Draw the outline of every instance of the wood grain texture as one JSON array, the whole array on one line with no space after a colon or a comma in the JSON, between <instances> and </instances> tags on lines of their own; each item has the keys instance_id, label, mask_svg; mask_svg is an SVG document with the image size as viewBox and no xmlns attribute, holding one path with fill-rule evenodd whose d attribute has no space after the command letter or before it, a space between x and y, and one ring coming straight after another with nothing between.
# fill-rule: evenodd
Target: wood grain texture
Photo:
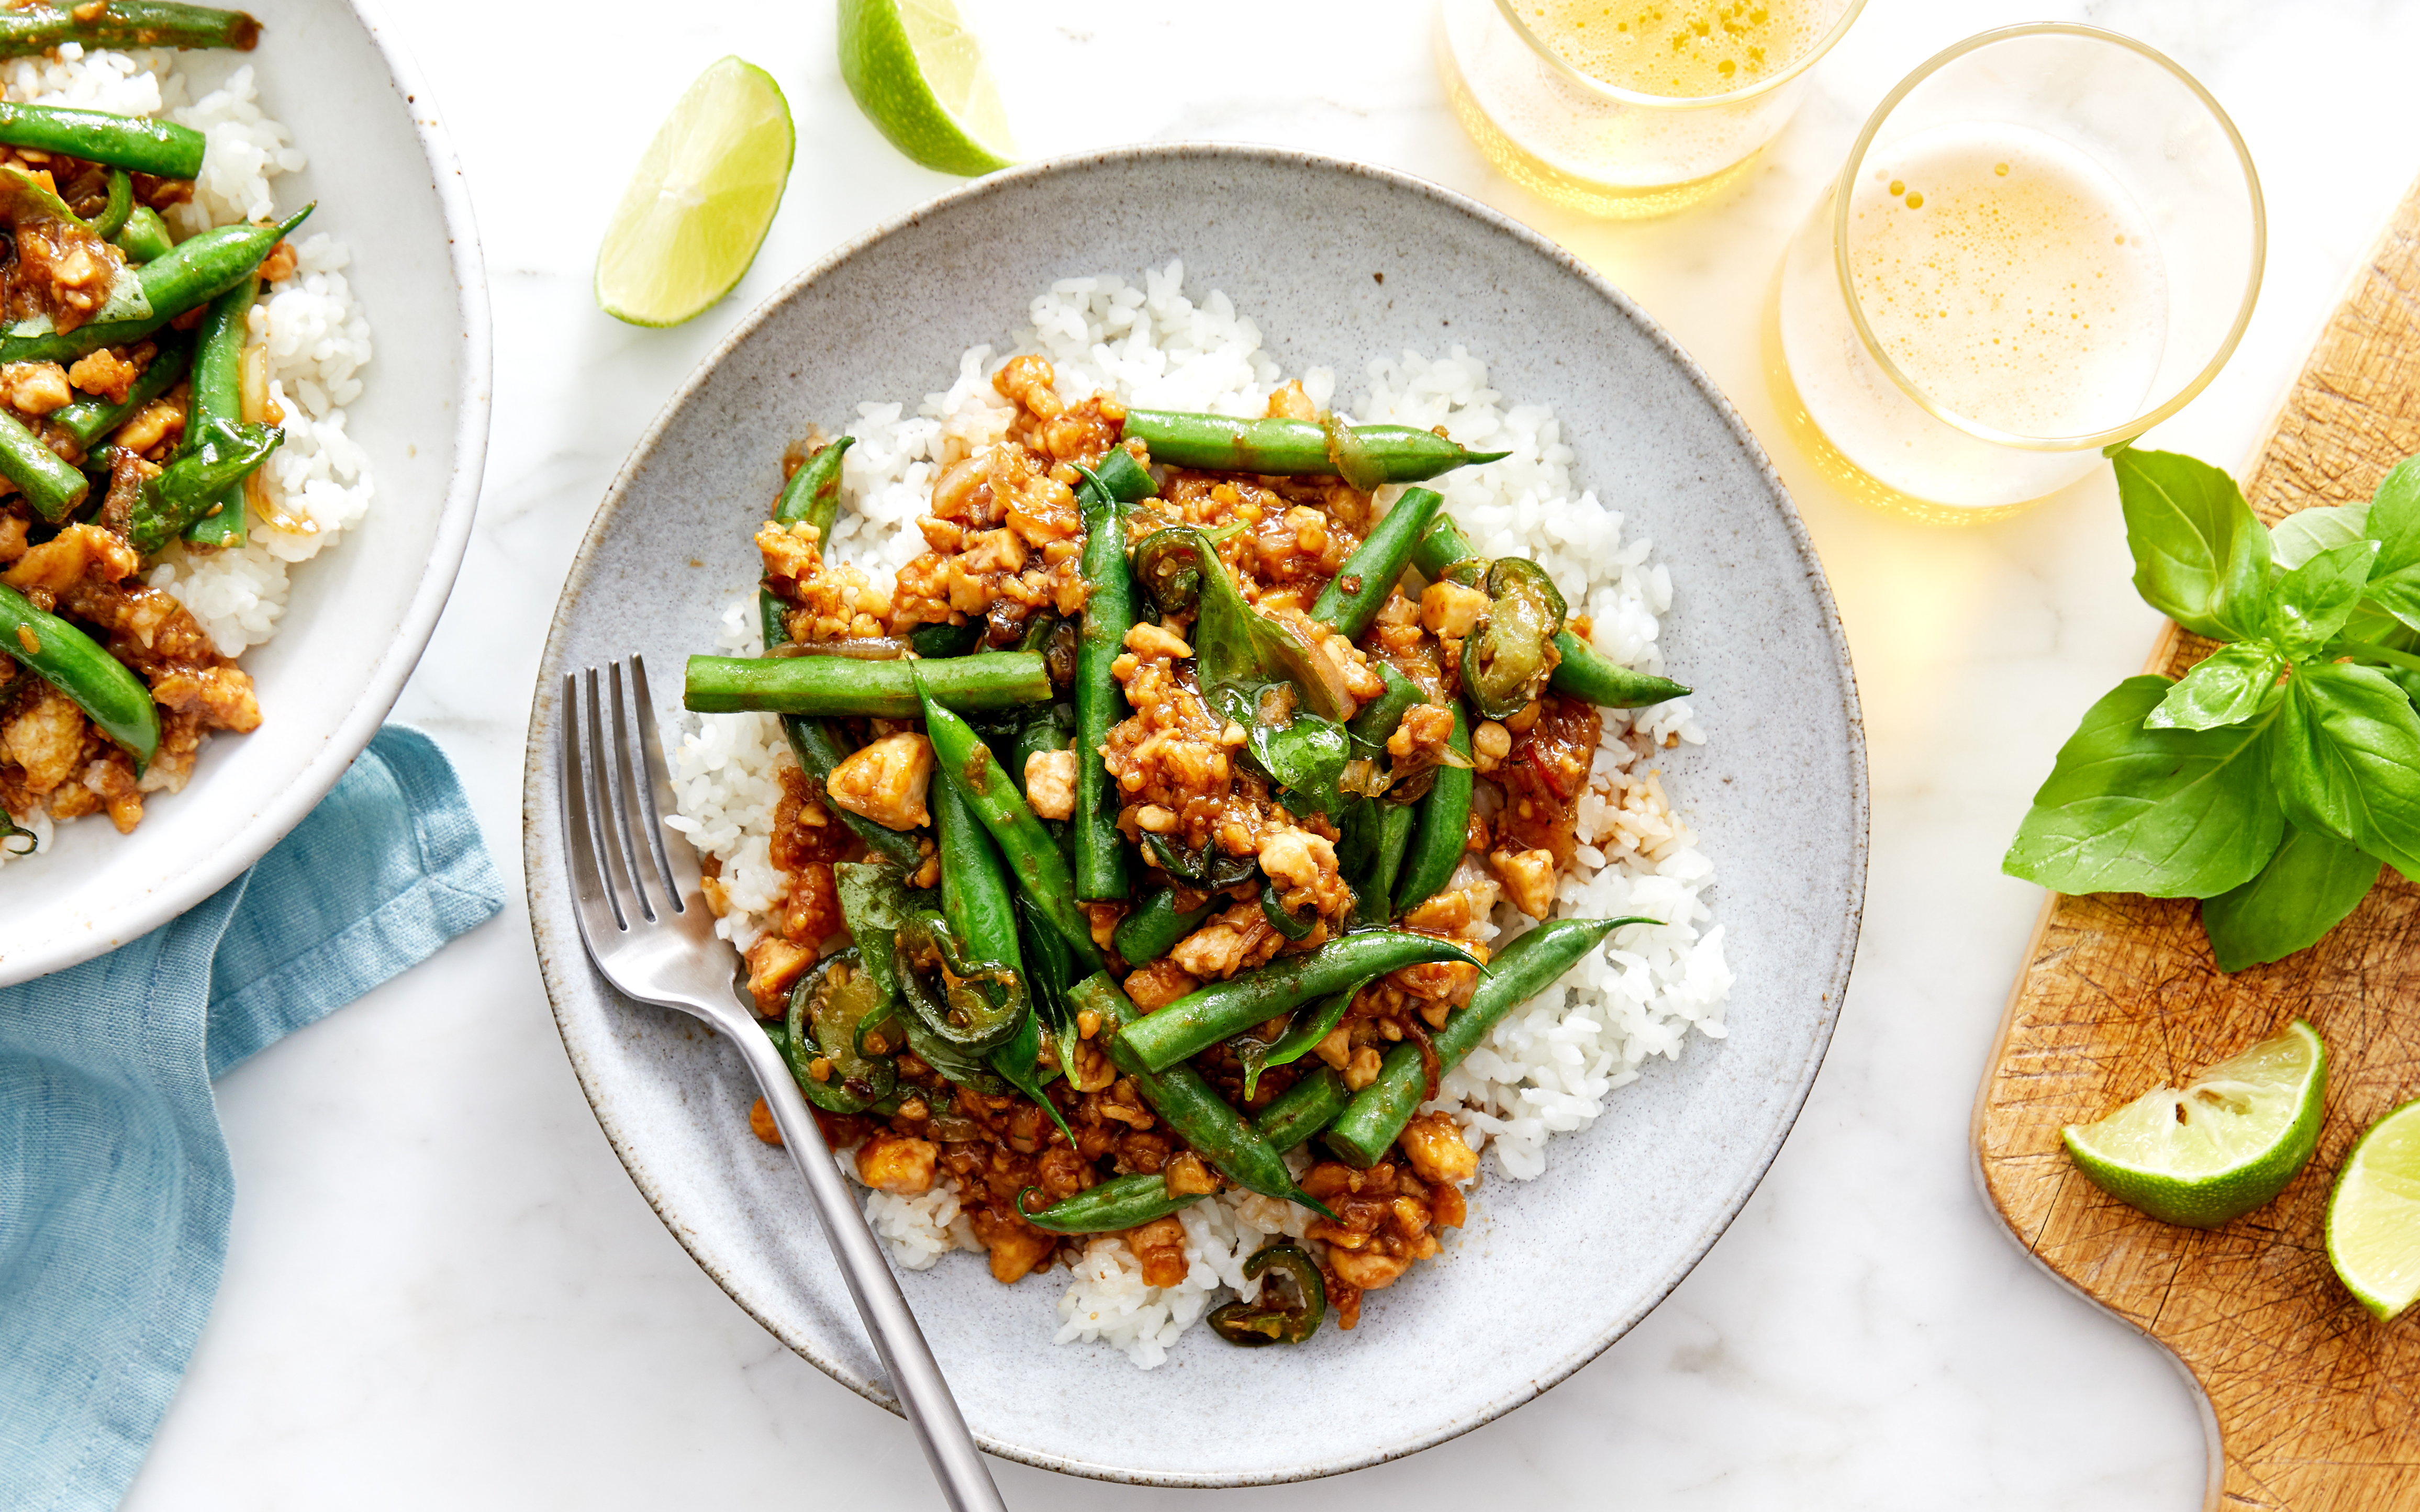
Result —
<instances>
[{"instance_id":1,"label":"wood grain texture","mask_svg":"<svg viewBox=\"0 0 2420 1512\"><path fill-rule=\"evenodd\" d=\"M1976 1110L1973 1134L1983 1190L2022 1243L2048 1269L2172 1350L2206 1393L2218 1442L2211 1506L2322 1512L2420 1507L2420 1317L2379 1324L2335 1281L2323 1250L2324 1206L2335 1172L2362 1129L2420 1090L2420 889L2389 871L2356 914L2316 949L2229 978L2216 970L2194 903L2119 895L2049 899L2017 981ZM2324 1130L2314 1162L2277 1202L2207 1234L2153 1222L2098 1191L2065 1158L2058 1132L2240 1050L2299 1015L2317 1026L2332 1056ZM2271 523L2299 508L2366 499L2389 466L2420 449L2420 183L2413 186L2328 323L2245 480L2251 504ZM2171 626L2151 658L2151 669L2179 676L2211 647Z\"/></svg>"}]
</instances>

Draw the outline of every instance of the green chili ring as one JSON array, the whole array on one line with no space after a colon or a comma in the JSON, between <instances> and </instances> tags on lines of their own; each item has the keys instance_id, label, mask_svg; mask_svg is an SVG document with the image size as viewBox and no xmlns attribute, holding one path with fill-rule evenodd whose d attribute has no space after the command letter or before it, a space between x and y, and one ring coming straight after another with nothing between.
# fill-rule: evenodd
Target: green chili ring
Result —
<instances>
[{"instance_id":1,"label":"green chili ring","mask_svg":"<svg viewBox=\"0 0 2420 1512\"><path fill-rule=\"evenodd\" d=\"M1248 1280L1261 1277L1273 1267L1291 1283L1297 1296L1292 1307L1233 1302L1212 1311L1207 1319L1216 1334L1232 1344L1250 1348L1307 1342L1317 1331L1327 1304L1322 1272L1305 1249L1288 1240L1264 1246L1246 1261L1242 1272ZM1269 1285L1264 1280L1261 1296L1266 1300Z\"/></svg>"},{"instance_id":2,"label":"green chili ring","mask_svg":"<svg viewBox=\"0 0 2420 1512\"><path fill-rule=\"evenodd\" d=\"M969 961L948 920L940 913L919 910L897 930L893 944L893 965L901 994L911 1012L928 1033L966 1057L978 1057L1015 1038L1031 1005L1020 971L995 963ZM942 987L937 992L921 968L936 955L943 971Z\"/></svg>"}]
</instances>

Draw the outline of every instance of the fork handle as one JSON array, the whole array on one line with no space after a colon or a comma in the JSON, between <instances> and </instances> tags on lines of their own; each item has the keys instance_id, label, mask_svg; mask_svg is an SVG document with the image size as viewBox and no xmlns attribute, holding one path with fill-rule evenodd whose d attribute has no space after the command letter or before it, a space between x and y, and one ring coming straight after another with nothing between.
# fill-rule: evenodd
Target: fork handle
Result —
<instances>
[{"instance_id":1,"label":"fork handle","mask_svg":"<svg viewBox=\"0 0 2420 1512\"><path fill-rule=\"evenodd\" d=\"M1005 1507L943 1376L811 1110L771 1041L762 1034L734 1037L766 1099L790 1156L805 1181L830 1248L889 1380L949 1508L955 1512L1005 1512Z\"/></svg>"}]
</instances>

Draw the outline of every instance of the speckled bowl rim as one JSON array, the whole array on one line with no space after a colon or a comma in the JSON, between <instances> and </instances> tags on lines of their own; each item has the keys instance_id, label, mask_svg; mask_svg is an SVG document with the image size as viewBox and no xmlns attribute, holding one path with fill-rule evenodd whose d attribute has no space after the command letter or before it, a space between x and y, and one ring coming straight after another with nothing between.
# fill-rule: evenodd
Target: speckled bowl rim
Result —
<instances>
[{"instance_id":1,"label":"speckled bowl rim","mask_svg":"<svg viewBox=\"0 0 2420 1512\"><path fill-rule=\"evenodd\" d=\"M977 1433L985 1452L1046 1470L1137 1486L1211 1489L1279 1484L1320 1478L1393 1461L1457 1437L1531 1401L1598 1357L1669 1296L1736 1218L1777 1155L1806 1102L1838 1024L1860 932L1869 845L1869 787L1862 714L1847 640L1821 561L1780 476L1730 400L1686 351L1615 285L1544 236L1456 191L1397 170L1284 147L1222 143L1147 144L1046 160L1000 172L937 197L840 246L768 298L725 337L667 402L620 468L583 536L551 620L532 711L524 770L524 875L534 940L550 1002L582 1090L634 1185L693 1261L750 1317L834 1381L895 1414L897 1402L876 1383L860 1384L835 1361L792 1343L694 1243L694 1235L598 1099L589 1065L567 1030L561 970L588 970L578 938L551 939L539 889L560 886L555 857L539 854L537 810L553 803L545 775L552 759L543 722L551 690L548 677L598 548L629 487L673 423L718 365L800 291L861 253L939 210L1014 193L1032 182L1111 164L1197 160L1249 162L1335 172L1380 183L1468 218L1546 257L1632 321L1708 403L1755 466L1803 563L1839 678L1850 778L1852 848L1844 930L1823 998L1835 1008L1817 1027L1794 1084L1778 1095L1789 1105L1761 1154L1682 1262L1633 1315L1577 1345L1517 1393L1467 1418L1378 1450L1251 1473L1193 1474L1141 1472L1042 1453Z\"/></svg>"}]
</instances>

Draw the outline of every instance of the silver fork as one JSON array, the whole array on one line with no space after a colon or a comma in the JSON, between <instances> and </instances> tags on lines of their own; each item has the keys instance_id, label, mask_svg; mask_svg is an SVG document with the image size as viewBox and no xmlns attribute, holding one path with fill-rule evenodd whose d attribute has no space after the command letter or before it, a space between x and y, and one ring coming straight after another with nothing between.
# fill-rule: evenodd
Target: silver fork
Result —
<instances>
[{"instance_id":1,"label":"silver fork","mask_svg":"<svg viewBox=\"0 0 2420 1512\"><path fill-rule=\"evenodd\" d=\"M1005 1512L1002 1504L944 1379L806 1103L779 1053L735 995L736 953L713 930L695 854L684 837L660 823L674 800L641 656L628 658L628 701L622 662L565 676L559 760L564 820L578 927L589 954L611 983L627 996L690 1013L737 1046L767 1100L788 1152L804 1179L830 1248L907 1418L953 1512Z\"/></svg>"}]
</instances>

